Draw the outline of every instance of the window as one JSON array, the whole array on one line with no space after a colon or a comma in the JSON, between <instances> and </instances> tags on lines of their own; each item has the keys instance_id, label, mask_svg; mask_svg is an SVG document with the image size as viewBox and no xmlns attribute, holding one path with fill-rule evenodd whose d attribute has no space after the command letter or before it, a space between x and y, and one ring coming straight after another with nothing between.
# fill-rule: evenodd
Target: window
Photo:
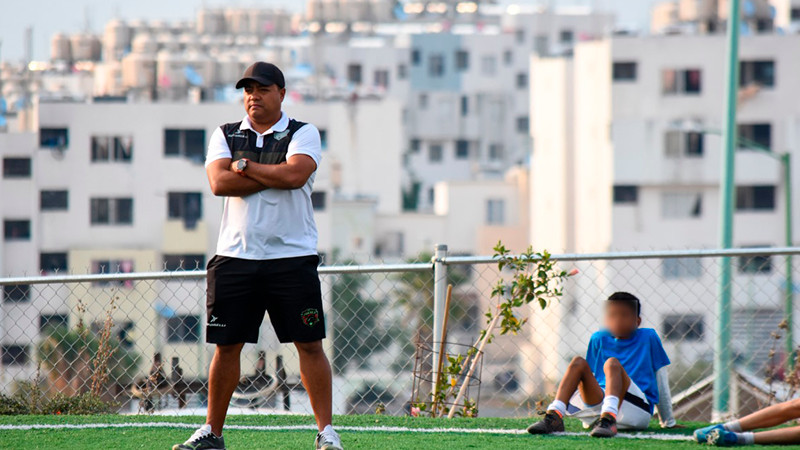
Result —
<instances>
[{"instance_id":1,"label":"window","mask_svg":"<svg viewBox=\"0 0 800 450\"><path fill-rule=\"evenodd\" d=\"M523 29L519 29L515 30L515 37L517 44L521 44L525 42L525 30Z\"/></svg>"},{"instance_id":2,"label":"window","mask_svg":"<svg viewBox=\"0 0 800 450\"><path fill-rule=\"evenodd\" d=\"M386 89L389 87L389 71L384 69L374 71L374 86Z\"/></svg>"},{"instance_id":3,"label":"window","mask_svg":"<svg viewBox=\"0 0 800 450\"><path fill-rule=\"evenodd\" d=\"M165 156L182 156L195 161L202 162L205 156L205 129L165 129L164 134L164 144L165 148L164 152Z\"/></svg>"},{"instance_id":4,"label":"window","mask_svg":"<svg viewBox=\"0 0 800 450\"><path fill-rule=\"evenodd\" d=\"M490 143L488 149L488 156L490 161L501 161L504 156L504 151L503 144L499 143Z\"/></svg>"},{"instance_id":5,"label":"window","mask_svg":"<svg viewBox=\"0 0 800 450\"><path fill-rule=\"evenodd\" d=\"M202 219L202 194L194 192L168 192L168 219L178 219L184 221L186 228L193 229L198 221Z\"/></svg>"},{"instance_id":6,"label":"window","mask_svg":"<svg viewBox=\"0 0 800 450\"><path fill-rule=\"evenodd\" d=\"M206 266L206 258L204 254L166 254L163 256L164 266L164 270L168 271L189 270L203 270Z\"/></svg>"},{"instance_id":7,"label":"window","mask_svg":"<svg viewBox=\"0 0 800 450\"><path fill-rule=\"evenodd\" d=\"M64 128L40 128L40 148L63 149L67 148L69 144L68 133L68 129Z\"/></svg>"},{"instance_id":8,"label":"window","mask_svg":"<svg viewBox=\"0 0 800 450\"><path fill-rule=\"evenodd\" d=\"M481 58L481 68L483 75L488 76L494 76L496 73L496 68L497 64L496 57L492 55L487 55Z\"/></svg>"},{"instance_id":9,"label":"window","mask_svg":"<svg viewBox=\"0 0 800 450\"><path fill-rule=\"evenodd\" d=\"M418 99L419 108L423 109L427 109L428 105L428 95L424 93L420 93L422 94L419 94Z\"/></svg>"},{"instance_id":10,"label":"window","mask_svg":"<svg viewBox=\"0 0 800 450\"><path fill-rule=\"evenodd\" d=\"M740 273L759 274L768 274L772 272L772 264L771 257L767 255L758 255L754 256L742 256L738 258L739 260L738 268Z\"/></svg>"},{"instance_id":11,"label":"window","mask_svg":"<svg viewBox=\"0 0 800 450\"><path fill-rule=\"evenodd\" d=\"M322 191L312 192L311 197L312 206L315 211L324 211L326 207L326 192Z\"/></svg>"},{"instance_id":12,"label":"window","mask_svg":"<svg viewBox=\"0 0 800 450\"><path fill-rule=\"evenodd\" d=\"M93 225L127 225L133 223L133 199L129 198L92 198L90 201L90 223Z\"/></svg>"},{"instance_id":13,"label":"window","mask_svg":"<svg viewBox=\"0 0 800 450\"><path fill-rule=\"evenodd\" d=\"M462 117L467 116L469 112L469 97L465 95L462 95L460 99L460 112Z\"/></svg>"},{"instance_id":14,"label":"window","mask_svg":"<svg viewBox=\"0 0 800 450\"><path fill-rule=\"evenodd\" d=\"M40 255L40 271L44 273L64 272L68 270L68 256L66 252L42 252Z\"/></svg>"},{"instance_id":15,"label":"window","mask_svg":"<svg viewBox=\"0 0 800 450\"><path fill-rule=\"evenodd\" d=\"M134 266L132 260L92 260L92 273L97 274L121 274L132 273ZM133 286L132 280L117 280L111 281L104 280L102 281L93 282L93 286L101 287L106 286L117 286L129 288Z\"/></svg>"},{"instance_id":16,"label":"window","mask_svg":"<svg viewBox=\"0 0 800 450\"><path fill-rule=\"evenodd\" d=\"M755 123L751 124L738 124L738 134L741 138L745 139L768 149L770 149L772 145L771 138L771 124L767 123ZM740 145L740 147L746 148L746 145Z\"/></svg>"},{"instance_id":17,"label":"window","mask_svg":"<svg viewBox=\"0 0 800 450\"><path fill-rule=\"evenodd\" d=\"M319 129L318 129L320 137L320 145L322 150L326 150L328 148L327 129L321 128Z\"/></svg>"},{"instance_id":18,"label":"window","mask_svg":"<svg viewBox=\"0 0 800 450\"><path fill-rule=\"evenodd\" d=\"M701 91L701 73L700 69L678 70L667 69L662 72L662 93L666 95L689 94L699 94Z\"/></svg>"},{"instance_id":19,"label":"window","mask_svg":"<svg viewBox=\"0 0 800 450\"><path fill-rule=\"evenodd\" d=\"M791 21L800 21L800 7L792 7L790 11L790 17Z\"/></svg>"},{"instance_id":20,"label":"window","mask_svg":"<svg viewBox=\"0 0 800 450\"><path fill-rule=\"evenodd\" d=\"M505 225L505 204L504 200L500 199L488 199L486 202L486 221L487 225Z\"/></svg>"},{"instance_id":21,"label":"window","mask_svg":"<svg viewBox=\"0 0 800 450\"><path fill-rule=\"evenodd\" d=\"M357 85L362 83L362 66L359 64L349 64L347 68L347 78L348 82Z\"/></svg>"},{"instance_id":22,"label":"window","mask_svg":"<svg viewBox=\"0 0 800 450\"><path fill-rule=\"evenodd\" d=\"M3 178L31 178L31 158L20 158L8 157L3 159Z\"/></svg>"},{"instance_id":23,"label":"window","mask_svg":"<svg viewBox=\"0 0 800 450\"><path fill-rule=\"evenodd\" d=\"M402 80L407 78L407 66L404 64L399 64L397 67L397 78Z\"/></svg>"},{"instance_id":24,"label":"window","mask_svg":"<svg viewBox=\"0 0 800 450\"><path fill-rule=\"evenodd\" d=\"M418 49L412 49L411 54L411 59L412 65L416 66L420 65L421 61L421 51Z\"/></svg>"},{"instance_id":25,"label":"window","mask_svg":"<svg viewBox=\"0 0 800 450\"><path fill-rule=\"evenodd\" d=\"M66 211L68 208L68 191L64 190L42 190L40 193L40 210L45 211Z\"/></svg>"},{"instance_id":26,"label":"window","mask_svg":"<svg viewBox=\"0 0 800 450\"><path fill-rule=\"evenodd\" d=\"M167 343L192 343L199 342L200 334L200 320L199 316L193 315L178 315L167 319ZM210 324L215 318L215 316L210 316L209 321Z\"/></svg>"},{"instance_id":27,"label":"window","mask_svg":"<svg viewBox=\"0 0 800 450\"><path fill-rule=\"evenodd\" d=\"M696 193L670 192L666 192L661 195L662 205L662 217L668 219L699 218L702 214L702 193Z\"/></svg>"},{"instance_id":28,"label":"window","mask_svg":"<svg viewBox=\"0 0 800 450\"><path fill-rule=\"evenodd\" d=\"M4 344L2 347L2 364L5 366L19 366L27 364L29 360L28 346L24 345L15 345L17 344L8 345Z\"/></svg>"},{"instance_id":29,"label":"window","mask_svg":"<svg viewBox=\"0 0 800 450\"><path fill-rule=\"evenodd\" d=\"M700 258L671 258L669 259L664 259L662 263L662 274L665 279L698 278L702 276L702 264Z\"/></svg>"},{"instance_id":30,"label":"window","mask_svg":"<svg viewBox=\"0 0 800 450\"><path fill-rule=\"evenodd\" d=\"M133 348L134 344L135 343L131 334L135 326L132 321L124 321L119 323L114 327L116 330L116 336L121 346L128 349Z\"/></svg>"},{"instance_id":31,"label":"window","mask_svg":"<svg viewBox=\"0 0 800 450\"><path fill-rule=\"evenodd\" d=\"M613 188L613 204L636 204L638 201L638 186L632 185L615 185Z\"/></svg>"},{"instance_id":32,"label":"window","mask_svg":"<svg viewBox=\"0 0 800 450\"><path fill-rule=\"evenodd\" d=\"M683 156L687 156L691 157L702 156L704 152L704 133L691 131L689 132L683 132L679 130L670 130L665 133L665 156L672 158L677 158Z\"/></svg>"},{"instance_id":33,"label":"window","mask_svg":"<svg viewBox=\"0 0 800 450\"><path fill-rule=\"evenodd\" d=\"M409 148L412 153L417 153L420 151L421 147L421 140L417 138L414 138L409 140Z\"/></svg>"},{"instance_id":34,"label":"window","mask_svg":"<svg viewBox=\"0 0 800 450\"><path fill-rule=\"evenodd\" d=\"M131 136L92 136L91 141L91 162L97 162L110 161L129 162L132 160L133 140Z\"/></svg>"},{"instance_id":35,"label":"window","mask_svg":"<svg viewBox=\"0 0 800 450\"><path fill-rule=\"evenodd\" d=\"M528 74L524 72L521 72L516 75L516 87L519 89L527 89L528 87Z\"/></svg>"},{"instance_id":36,"label":"window","mask_svg":"<svg viewBox=\"0 0 800 450\"><path fill-rule=\"evenodd\" d=\"M668 315L664 317L662 324L662 335L665 341L701 341L704 337L704 319L702 315L696 314L683 314L681 315Z\"/></svg>"},{"instance_id":37,"label":"window","mask_svg":"<svg viewBox=\"0 0 800 450\"><path fill-rule=\"evenodd\" d=\"M522 133L528 134L529 130L529 117L527 116L521 116L516 118L516 126L517 132Z\"/></svg>"},{"instance_id":38,"label":"window","mask_svg":"<svg viewBox=\"0 0 800 450\"><path fill-rule=\"evenodd\" d=\"M775 65L774 61L766 60L756 60L752 61L740 61L740 86L742 87L754 84L764 87L774 87L775 83Z\"/></svg>"},{"instance_id":39,"label":"window","mask_svg":"<svg viewBox=\"0 0 800 450\"><path fill-rule=\"evenodd\" d=\"M612 66L612 75L613 81L636 81L637 77L637 63L633 62L614 62Z\"/></svg>"},{"instance_id":40,"label":"window","mask_svg":"<svg viewBox=\"0 0 800 450\"><path fill-rule=\"evenodd\" d=\"M539 35L535 36L533 45L534 47L534 52L541 56L549 54L549 39L547 35Z\"/></svg>"},{"instance_id":41,"label":"window","mask_svg":"<svg viewBox=\"0 0 800 450\"><path fill-rule=\"evenodd\" d=\"M440 144L430 144L428 149L429 151L429 162L441 162L443 159L443 146Z\"/></svg>"},{"instance_id":42,"label":"window","mask_svg":"<svg viewBox=\"0 0 800 450\"><path fill-rule=\"evenodd\" d=\"M30 240L31 232L31 224L30 220L4 220L4 237L6 241L25 241Z\"/></svg>"},{"instance_id":43,"label":"window","mask_svg":"<svg viewBox=\"0 0 800 450\"><path fill-rule=\"evenodd\" d=\"M433 54L429 56L428 73L430 77L443 77L445 69L444 64L444 56L440 54Z\"/></svg>"},{"instance_id":44,"label":"window","mask_svg":"<svg viewBox=\"0 0 800 450\"><path fill-rule=\"evenodd\" d=\"M4 302L10 303L25 302L30 299L30 285L20 284L15 285L3 285L3 298Z\"/></svg>"},{"instance_id":45,"label":"window","mask_svg":"<svg viewBox=\"0 0 800 450\"><path fill-rule=\"evenodd\" d=\"M561 30L559 33L559 41L563 44L569 44L573 43L574 39L574 32L571 30Z\"/></svg>"},{"instance_id":46,"label":"window","mask_svg":"<svg viewBox=\"0 0 800 450\"><path fill-rule=\"evenodd\" d=\"M775 209L775 201L776 191L775 186L765 185L755 185L751 186L736 186L736 211L771 211Z\"/></svg>"},{"instance_id":47,"label":"window","mask_svg":"<svg viewBox=\"0 0 800 450\"><path fill-rule=\"evenodd\" d=\"M468 70L469 66L469 52L465 50L457 50L455 56L456 70L460 71L464 71Z\"/></svg>"},{"instance_id":48,"label":"window","mask_svg":"<svg viewBox=\"0 0 800 450\"><path fill-rule=\"evenodd\" d=\"M68 319L68 315L62 314L41 314L39 317L39 331L43 333L48 331L48 329L67 328L69 320Z\"/></svg>"},{"instance_id":49,"label":"window","mask_svg":"<svg viewBox=\"0 0 800 450\"><path fill-rule=\"evenodd\" d=\"M513 55L512 51L508 49L504 51L503 56L503 61L506 66L513 64Z\"/></svg>"},{"instance_id":50,"label":"window","mask_svg":"<svg viewBox=\"0 0 800 450\"><path fill-rule=\"evenodd\" d=\"M456 143L455 155L456 159L465 159L469 158L470 142L466 140L457 140Z\"/></svg>"}]
</instances>

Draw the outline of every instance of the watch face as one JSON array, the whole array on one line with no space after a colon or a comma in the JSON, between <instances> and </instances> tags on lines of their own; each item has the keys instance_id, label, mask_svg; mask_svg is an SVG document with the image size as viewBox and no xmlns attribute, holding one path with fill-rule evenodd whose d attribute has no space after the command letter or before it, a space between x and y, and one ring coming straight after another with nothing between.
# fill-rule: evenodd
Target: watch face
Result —
<instances>
[{"instance_id":1,"label":"watch face","mask_svg":"<svg viewBox=\"0 0 800 450\"><path fill-rule=\"evenodd\" d=\"M239 160L237 163L237 167L239 170L243 170L245 169L247 165L247 161L245 160Z\"/></svg>"}]
</instances>

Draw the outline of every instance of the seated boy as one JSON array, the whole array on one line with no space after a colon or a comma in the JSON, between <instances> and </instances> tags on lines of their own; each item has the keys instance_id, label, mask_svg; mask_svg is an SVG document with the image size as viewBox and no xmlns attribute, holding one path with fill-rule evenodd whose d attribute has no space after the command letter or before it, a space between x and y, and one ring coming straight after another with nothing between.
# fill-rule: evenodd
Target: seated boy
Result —
<instances>
[{"instance_id":1,"label":"seated boy","mask_svg":"<svg viewBox=\"0 0 800 450\"><path fill-rule=\"evenodd\" d=\"M641 304L637 297L627 292L615 292L606 301L604 316L605 329L594 333L590 339L586 359L576 356L570 364L558 388L555 400L548 407L544 419L531 425L527 430L532 434L546 434L564 431L563 416L569 415L580 419L593 437L614 437L619 429L643 429L648 427L653 413L653 405L658 404L662 428L676 426L672 413L671 397L666 369L670 362L654 329L640 327Z\"/></svg>"},{"instance_id":2,"label":"seated boy","mask_svg":"<svg viewBox=\"0 0 800 450\"><path fill-rule=\"evenodd\" d=\"M724 447L744 445L765 445L769 444L778 445L795 445L800 444L800 426L789 427L752 433L752 430L774 427L795 419L800 419L800 399L795 399L782 403L773 405L737 420L696 430L693 434L699 443L705 443Z\"/></svg>"}]
</instances>

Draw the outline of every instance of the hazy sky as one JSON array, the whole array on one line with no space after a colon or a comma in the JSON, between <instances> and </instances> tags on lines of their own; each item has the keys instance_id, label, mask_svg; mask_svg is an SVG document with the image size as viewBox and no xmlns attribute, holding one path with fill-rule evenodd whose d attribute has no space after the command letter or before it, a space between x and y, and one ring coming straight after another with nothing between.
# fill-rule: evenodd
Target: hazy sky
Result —
<instances>
[{"instance_id":1,"label":"hazy sky","mask_svg":"<svg viewBox=\"0 0 800 450\"><path fill-rule=\"evenodd\" d=\"M75 32L83 30L87 23L92 31L101 31L105 23L111 18L142 19L191 20L199 7L224 5L237 6L281 6L300 11L305 6L305 0L235 0L231 1L215 0L129 0L125 2L112 0L0 0L0 60L17 60L23 56L23 33L26 26L33 26L33 50L35 59L47 59L49 55L49 40L55 32ZM657 0L549 0L551 4L590 4L615 10L621 24L646 27L649 7ZM547 0L500 0L504 3L542 3Z\"/></svg>"}]
</instances>

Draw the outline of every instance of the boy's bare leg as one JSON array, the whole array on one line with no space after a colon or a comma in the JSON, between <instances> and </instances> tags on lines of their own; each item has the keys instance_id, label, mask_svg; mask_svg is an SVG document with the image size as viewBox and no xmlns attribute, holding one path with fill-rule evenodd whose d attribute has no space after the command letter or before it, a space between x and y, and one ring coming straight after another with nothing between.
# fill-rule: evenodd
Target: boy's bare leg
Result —
<instances>
[{"instance_id":1,"label":"boy's bare leg","mask_svg":"<svg viewBox=\"0 0 800 450\"><path fill-rule=\"evenodd\" d=\"M791 420L800 418L800 399L793 400L770 406L766 408L746 416L738 420L740 426L740 430L730 430L733 431L747 431L771 427L779 425Z\"/></svg>"},{"instance_id":2,"label":"boy's bare leg","mask_svg":"<svg viewBox=\"0 0 800 450\"><path fill-rule=\"evenodd\" d=\"M575 392L579 391L584 404L589 405L596 405L603 401L604 395L603 391L593 374L589 365L585 359L581 357L575 357L570 363L559 385L556 396L556 400L559 400L567 404Z\"/></svg>"},{"instance_id":3,"label":"boy's bare leg","mask_svg":"<svg viewBox=\"0 0 800 450\"><path fill-rule=\"evenodd\" d=\"M620 399L620 406L625 394L629 388L632 381L617 358L609 358L604 365L604 371L606 379L606 388L605 395L614 396Z\"/></svg>"},{"instance_id":4,"label":"boy's bare leg","mask_svg":"<svg viewBox=\"0 0 800 450\"><path fill-rule=\"evenodd\" d=\"M786 445L789 444L800 444L800 426L777 429L754 433L755 444L761 445L770 444Z\"/></svg>"}]
</instances>

